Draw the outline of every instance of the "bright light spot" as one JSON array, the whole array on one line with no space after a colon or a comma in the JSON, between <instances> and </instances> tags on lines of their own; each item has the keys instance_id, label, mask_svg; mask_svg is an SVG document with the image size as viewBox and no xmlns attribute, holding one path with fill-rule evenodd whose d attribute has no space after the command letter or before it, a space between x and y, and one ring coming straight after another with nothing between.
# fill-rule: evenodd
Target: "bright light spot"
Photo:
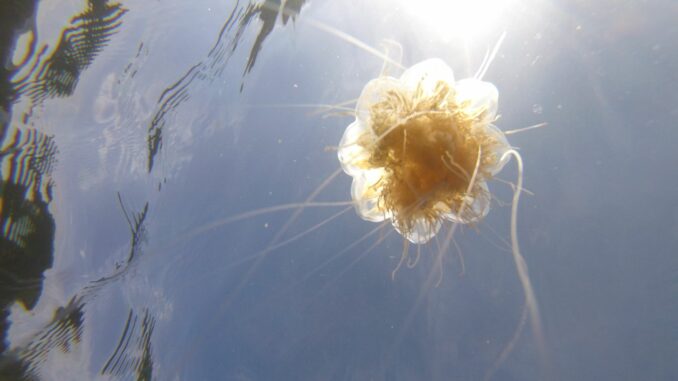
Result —
<instances>
[{"instance_id":1,"label":"bright light spot","mask_svg":"<svg viewBox=\"0 0 678 381\"><path fill-rule=\"evenodd\" d=\"M514 2L514 0L421 0L417 1L401 0L401 8L419 22L432 28L434 32L446 40L461 38L467 40L471 40L489 31L494 30L501 21L502 17Z\"/></svg>"}]
</instances>

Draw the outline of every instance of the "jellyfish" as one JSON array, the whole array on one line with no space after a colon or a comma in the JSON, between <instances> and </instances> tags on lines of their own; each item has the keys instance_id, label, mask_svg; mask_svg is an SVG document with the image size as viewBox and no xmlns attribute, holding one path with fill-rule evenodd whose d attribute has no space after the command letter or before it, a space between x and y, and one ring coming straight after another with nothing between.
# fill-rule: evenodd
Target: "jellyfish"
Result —
<instances>
[{"instance_id":1,"label":"jellyfish","mask_svg":"<svg viewBox=\"0 0 678 381\"><path fill-rule=\"evenodd\" d=\"M393 227L405 240L403 254L393 273L393 277L408 255L408 243L424 245L440 232L442 224L449 222L452 226L438 251L441 257L449 246L456 226L477 224L488 214L492 197L487 184L502 170L512 156L517 161L518 177L514 189L511 212L511 245L516 267L525 295L525 304L536 339L542 341L542 331L537 303L524 260L519 248L517 236L517 208L522 186L523 161L520 155L509 143L505 134L493 124L497 118L498 90L494 85L481 79L486 67L479 70L480 75L456 81L452 70L443 60L435 58L425 60L406 69L400 77L382 76L367 82L357 101L354 121L347 126L338 147L338 157L342 170L352 178L351 196L356 212L362 219L373 222L390 221ZM543 127L541 123L527 128Z\"/></svg>"},{"instance_id":2,"label":"jellyfish","mask_svg":"<svg viewBox=\"0 0 678 381\"><path fill-rule=\"evenodd\" d=\"M504 39L503 35L473 77L457 80L449 65L439 58L427 59L405 69L399 77L388 75L391 67L403 68L400 62L341 32L319 23L318 27L362 48L385 61L380 75L366 83L352 110L341 105L295 105L325 107L331 111L350 111L353 119L346 128L336 149L340 170L330 175L305 201L266 207L221 219L192 230L191 236L220 226L266 214L290 210L295 211L264 250L242 259L239 263L258 258L308 234L345 212L340 212L290 238L283 240L286 230L306 208L322 208L342 206L354 209L361 219L384 226L390 223L403 238L403 250L400 260L392 273L393 278L403 263L414 266L419 258L419 249L440 233L444 224L450 224L438 249L439 285L442 278L442 258L454 242L454 235L460 225L478 225L489 213L492 196L488 186L513 157L517 166L517 179L513 186L510 222L511 252L525 297L523 315L514 336L496 363L502 362L511 350L528 318L540 352L545 352L539 310L525 261L519 247L517 232L517 215L519 198L523 190L523 162L520 154L508 142L507 135L544 126L540 124L515 130L503 131L496 126L499 93L495 85L482 79ZM343 171L351 177L350 201L318 202L314 198ZM417 245L417 258L412 262L408 261L410 245Z\"/></svg>"},{"instance_id":3,"label":"jellyfish","mask_svg":"<svg viewBox=\"0 0 678 381\"><path fill-rule=\"evenodd\" d=\"M488 214L491 196L486 182L500 171L508 160L509 144L502 132L491 123L496 119L498 91L493 84L473 78L455 82L451 68L439 59L430 59L419 63L406 70L400 78L380 77L367 83L357 102L355 119L346 129L338 148L338 158L344 172L353 177L351 195L358 215L365 220L375 222L390 220L395 230L411 243L424 244L437 234L444 220L464 224L476 223Z\"/></svg>"}]
</instances>

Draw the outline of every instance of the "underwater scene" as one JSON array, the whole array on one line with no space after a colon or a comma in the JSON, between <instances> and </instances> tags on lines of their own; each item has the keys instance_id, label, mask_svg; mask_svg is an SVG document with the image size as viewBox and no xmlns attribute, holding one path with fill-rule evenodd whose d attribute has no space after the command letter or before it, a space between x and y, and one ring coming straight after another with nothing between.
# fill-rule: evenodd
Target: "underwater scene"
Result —
<instances>
[{"instance_id":1,"label":"underwater scene","mask_svg":"<svg viewBox=\"0 0 678 381\"><path fill-rule=\"evenodd\" d=\"M678 380L678 22L676 1L494 0L332 0L2 0L0 10L0 380L536 380Z\"/></svg>"}]
</instances>

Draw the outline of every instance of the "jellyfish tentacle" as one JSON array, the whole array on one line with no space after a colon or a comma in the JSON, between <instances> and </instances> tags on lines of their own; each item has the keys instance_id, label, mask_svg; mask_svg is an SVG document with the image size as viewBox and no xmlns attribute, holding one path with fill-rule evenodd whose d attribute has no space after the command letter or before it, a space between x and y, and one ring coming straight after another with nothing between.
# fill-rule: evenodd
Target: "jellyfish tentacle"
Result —
<instances>
[{"instance_id":1,"label":"jellyfish tentacle","mask_svg":"<svg viewBox=\"0 0 678 381\"><path fill-rule=\"evenodd\" d=\"M490 51L489 47L487 47L484 54L483 59L476 72L473 77L474 78L479 78L479 74L481 73L483 69L487 64L490 55Z\"/></svg>"},{"instance_id":2,"label":"jellyfish tentacle","mask_svg":"<svg viewBox=\"0 0 678 381\"><path fill-rule=\"evenodd\" d=\"M518 341L521 336L527 321L528 315L528 307L526 303L523 303L523 306L520 319L517 326L510 340L504 348L498 357L487 371L484 378L484 381L489 381L494 375L499 368L506 360L513 350Z\"/></svg>"},{"instance_id":3,"label":"jellyfish tentacle","mask_svg":"<svg viewBox=\"0 0 678 381\"><path fill-rule=\"evenodd\" d=\"M387 224L387 222L383 222L366 234L351 245L336 253L331 256L310 271L306 273L300 278L293 282L283 289L279 289L277 293L271 295L270 300L279 300L281 295L284 295L294 289L330 264L349 252L353 248L384 228ZM375 244L374 244L357 258L349 264L348 268L341 271L341 273L329 281L324 288L319 291L319 295L323 292L333 283L343 275L348 269L354 265L372 250L386 239L386 237L380 237Z\"/></svg>"},{"instance_id":4,"label":"jellyfish tentacle","mask_svg":"<svg viewBox=\"0 0 678 381\"><path fill-rule=\"evenodd\" d=\"M378 232L386 226L389 222L382 222L376 227L337 253L332 256L312 270L304 278L306 279L332 262L336 260L351 250L370 237Z\"/></svg>"},{"instance_id":5,"label":"jellyfish tentacle","mask_svg":"<svg viewBox=\"0 0 678 381\"><path fill-rule=\"evenodd\" d=\"M493 177L493 180L503 183L511 187L511 189L515 191L517 185L510 181L501 178L495 177ZM522 188L521 191L526 194L527 194L534 197L535 193L526 188Z\"/></svg>"},{"instance_id":6,"label":"jellyfish tentacle","mask_svg":"<svg viewBox=\"0 0 678 381\"><path fill-rule=\"evenodd\" d=\"M236 260L214 270L225 271L255 260L259 260L264 256L280 248L290 244L304 237L341 216L349 211L354 207L352 202L319 202L317 203L297 203L285 204L254 210L227 218L215 221L209 224L203 225L194 229L172 241L168 246L173 246L180 242L191 238L213 229L236 222L263 215L284 211L292 210L300 208L301 206L314 208L319 207L326 207L349 206L299 233L294 236L276 244L268 247L256 253L240 257ZM182 257L178 257L166 265L168 269L174 267ZM194 279L194 282L200 282L204 277Z\"/></svg>"},{"instance_id":7,"label":"jellyfish tentacle","mask_svg":"<svg viewBox=\"0 0 678 381\"><path fill-rule=\"evenodd\" d=\"M509 135L523 132L535 129L546 127L547 127L549 123L543 122L541 123L540 123L529 126L516 129L504 131L504 135Z\"/></svg>"},{"instance_id":8,"label":"jellyfish tentacle","mask_svg":"<svg viewBox=\"0 0 678 381\"><path fill-rule=\"evenodd\" d=\"M301 205L300 207L295 209L294 212L283 225L255 261L246 272L233 294L234 296L249 280L269 252L270 253L276 247L286 232L292 224L299 217L306 207L304 205L312 205L315 198L341 173L341 169L338 169L324 180L307 198ZM325 223L330 221L333 217L329 218L316 225L317 227L321 226ZM315 227L311 227L311 231L315 230ZM292 240L299 238L292 237ZM291 242L287 240L283 242Z\"/></svg>"},{"instance_id":9,"label":"jellyfish tentacle","mask_svg":"<svg viewBox=\"0 0 678 381\"><path fill-rule=\"evenodd\" d=\"M445 167L447 167L450 172L456 175L460 175L470 182L469 176L465 169L457 163L456 162L451 154L446 150L445 155L440 157Z\"/></svg>"},{"instance_id":10,"label":"jellyfish tentacle","mask_svg":"<svg viewBox=\"0 0 678 381\"><path fill-rule=\"evenodd\" d=\"M409 254L409 242L407 239L403 239L403 250L399 261L395 269L392 271L391 276L392 281L394 281L397 273L403 264L408 258Z\"/></svg>"},{"instance_id":11,"label":"jellyfish tentacle","mask_svg":"<svg viewBox=\"0 0 678 381\"><path fill-rule=\"evenodd\" d=\"M400 63L395 61L378 50L362 41L354 36L333 27L329 25L312 19L306 18L305 21L315 28L333 35L377 57L382 59L399 68L404 70L406 68Z\"/></svg>"},{"instance_id":12,"label":"jellyfish tentacle","mask_svg":"<svg viewBox=\"0 0 678 381\"><path fill-rule=\"evenodd\" d=\"M334 104L329 104L323 105L326 110L322 110L318 109L309 113L309 116L320 115L323 119L332 116L349 116L355 114L355 105L358 99L352 99L344 101Z\"/></svg>"},{"instance_id":13,"label":"jellyfish tentacle","mask_svg":"<svg viewBox=\"0 0 678 381\"><path fill-rule=\"evenodd\" d=\"M227 225L259 216L283 211L294 210L305 208L318 208L337 207L355 205L355 201L329 201L325 202L306 202L282 204L273 206L256 209L228 217L219 219L199 226L176 238L173 242L174 244L196 236L211 230Z\"/></svg>"},{"instance_id":14,"label":"jellyfish tentacle","mask_svg":"<svg viewBox=\"0 0 678 381\"><path fill-rule=\"evenodd\" d=\"M390 126L382 133L376 136L376 140L372 143L376 144L387 136L392 132L398 128L405 125L409 122L422 116L435 115L449 115L449 111L434 111L427 110L423 111L419 111L411 113L404 118L402 118L395 123Z\"/></svg>"},{"instance_id":15,"label":"jellyfish tentacle","mask_svg":"<svg viewBox=\"0 0 678 381\"><path fill-rule=\"evenodd\" d=\"M473 77L481 81L484 76L495 58L506 36L506 32L504 31L495 45L491 53L488 57L484 62L484 65L481 64L481 66L478 71Z\"/></svg>"},{"instance_id":16,"label":"jellyfish tentacle","mask_svg":"<svg viewBox=\"0 0 678 381\"><path fill-rule=\"evenodd\" d=\"M522 190L523 176L523 163L521 155L515 149L508 149L502 156L502 158L511 156L515 159L518 169L517 179L512 202L511 211L510 232L511 238L512 254L517 273L523 289L526 304L530 319L531 330L534 336L541 356L546 360L547 353L542 324L537 300L530 279L526 262L520 251L517 232L517 218L519 198Z\"/></svg>"},{"instance_id":17,"label":"jellyfish tentacle","mask_svg":"<svg viewBox=\"0 0 678 381\"><path fill-rule=\"evenodd\" d=\"M302 277L283 289L281 289L278 295L283 295L307 280L333 262L337 260L364 241L384 228L387 224L387 222L382 222L382 223L342 250L334 254L307 273ZM358 257L358 260L363 258L367 253L377 246L372 244L372 247ZM377 240L377 245L384 241L386 237L382 237ZM341 276L337 276L328 282L329 284L335 281ZM348 267L352 267L358 261L354 260ZM342 275L346 270L346 269L341 272ZM325 288L329 286L328 284ZM323 292L324 289L320 291Z\"/></svg>"},{"instance_id":18,"label":"jellyfish tentacle","mask_svg":"<svg viewBox=\"0 0 678 381\"><path fill-rule=\"evenodd\" d=\"M365 43L354 36L322 22L307 17L298 20L304 22L317 29L335 36L375 56L388 61L401 69L406 69L398 62L394 61L373 47ZM279 3L267 0L262 2L259 6L278 13L284 16L289 17L295 20L298 13Z\"/></svg>"},{"instance_id":19,"label":"jellyfish tentacle","mask_svg":"<svg viewBox=\"0 0 678 381\"><path fill-rule=\"evenodd\" d=\"M460 267L459 276L464 276L466 271L465 262L463 254L459 245L456 240L456 239L452 238L452 242L455 247L460 264Z\"/></svg>"},{"instance_id":20,"label":"jellyfish tentacle","mask_svg":"<svg viewBox=\"0 0 678 381\"><path fill-rule=\"evenodd\" d=\"M462 198L460 205L457 211L457 215L461 217L466 206L468 198L475 185L478 172L480 167L482 152L482 147L478 145L478 151L475 166L465 194L466 196ZM457 227L461 223L458 221L454 221L443 243L443 246L439 249L437 257L440 264L442 268L442 257L447 250L451 241L452 241L454 237L454 233ZM441 277L436 284L436 287L438 287L443 278Z\"/></svg>"},{"instance_id":21,"label":"jellyfish tentacle","mask_svg":"<svg viewBox=\"0 0 678 381\"><path fill-rule=\"evenodd\" d=\"M213 269L214 271L219 273L258 259L274 251L290 244L308 235L341 216L351 210L353 207L349 206L316 224L293 236L272 246L270 246L258 252L240 257L236 261L230 262L222 266ZM202 277L190 280L189 284L198 283L202 282L207 275L203 275Z\"/></svg>"},{"instance_id":22,"label":"jellyfish tentacle","mask_svg":"<svg viewBox=\"0 0 678 381\"><path fill-rule=\"evenodd\" d=\"M321 288L318 294L322 294L326 290L339 279L349 270L376 248L384 242L387 238L394 230L390 230L382 236L381 236L371 245L365 250L346 266L343 270L338 273ZM389 222L381 222L377 229L383 229Z\"/></svg>"},{"instance_id":23,"label":"jellyfish tentacle","mask_svg":"<svg viewBox=\"0 0 678 381\"><path fill-rule=\"evenodd\" d=\"M420 243L418 246L417 244L416 255L413 261L410 261L411 258L408 258L407 267L411 269L415 267L419 261L419 260L421 256L421 250L422 246Z\"/></svg>"},{"instance_id":24,"label":"jellyfish tentacle","mask_svg":"<svg viewBox=\"0 0 678 381\"><path fill-rule=\"evenodd\" d=\"M332 181L338 177L342 170L341 169L337 169L324 180L306 199L303 204L311 203ZM289 228L304 210L303 206L296 209L293 214L278 231L269 245L275 245L282 237Z\"/></svg>"},{"instance_id":25,"label":"jellyfish tentacle","mask_svg":"<svg viewBox=\"0 0 678 381\"><path fill-rule=\"evenodd\" d=\"M256 104L244 105L244 107L253 108L267 108L296 109L294 108L303 109L314 109L306 114L309 116L321 115L324 118L335 115L344 116L353 115L355 112L355 104L358 99L351 99L332 104L326 103L282 103L260 104Z\"/></svg>"},{"instance_id":26,"label":"jellyfish tentacle","mask_svg":"<svg viewBox=\"0 0 678 381\"><path fill-rule=\"evenodd\" d=\"M313 232L351 210L354 206L350 206L326 218L312 226L297 234L289 238L271 245L257 253L252 255L251 257L256 257L268 254L280 248L288 245L304 237Z\"/></svg>"},{"instance_id":27,"label":"jellyfish tentacle","mask_svg":"<svg viewBox=\"0 0 678 381\"><path fill-rule=\"evenodd\" d=\"M392 60L401 64L403 51L402 45L398 42L394 40L390 39L384 39L380 42L386 53L384 53L387 57L391 57L391 47L395 48L395 58ZM380 77L388 76L392 67L392 63L384 59L382 66L379 76ZM400 67L396 67L402 69L402 65Z\"/></svg>"}]
</instances>

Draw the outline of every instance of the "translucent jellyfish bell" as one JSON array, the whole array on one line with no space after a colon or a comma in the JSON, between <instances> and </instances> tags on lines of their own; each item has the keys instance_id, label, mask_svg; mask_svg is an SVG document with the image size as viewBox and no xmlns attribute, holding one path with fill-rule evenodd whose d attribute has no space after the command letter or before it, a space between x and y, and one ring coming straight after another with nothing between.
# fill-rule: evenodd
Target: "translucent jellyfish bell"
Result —
<instances>
[{"instance_id":1,"label":"translucent jellyfish bell","mask_svg":"<svg viewBox=\"0 0 678 381\"><path fill-rule=\"evenodd\" d=\"M486 182L503 168L509 157L504 154L510 147L503 133L491 123L496 119L498 92L493 84L473 78L455 81L452 69L440 59L429 59L414 65L397 78L382 76L367 83L357 102L355 121L348 126L339 145L338 157L344 172L353 177L352 196L358 214L365 220L376 222L390 219L396 230L412 243L424 244L437 234L443 220L466 224L480 221L488 212L491 197Z\"/></svg>"},{"instance_id":2,"label":"translucent jellyfish bell","mask_svg":"<svg viewBox=\"0 0 678 381\"><path fill-rule=\"evenodd\" d=\"M426 60L414 65L403 73L400 79L400 83L410 90L415 90L419 85L425 93L431 93L435 91L435 88L440 81L447 83L455 83L454 75L452 70L445 62L440 59L435 58Z\"/></svg>"}]
</instances>

